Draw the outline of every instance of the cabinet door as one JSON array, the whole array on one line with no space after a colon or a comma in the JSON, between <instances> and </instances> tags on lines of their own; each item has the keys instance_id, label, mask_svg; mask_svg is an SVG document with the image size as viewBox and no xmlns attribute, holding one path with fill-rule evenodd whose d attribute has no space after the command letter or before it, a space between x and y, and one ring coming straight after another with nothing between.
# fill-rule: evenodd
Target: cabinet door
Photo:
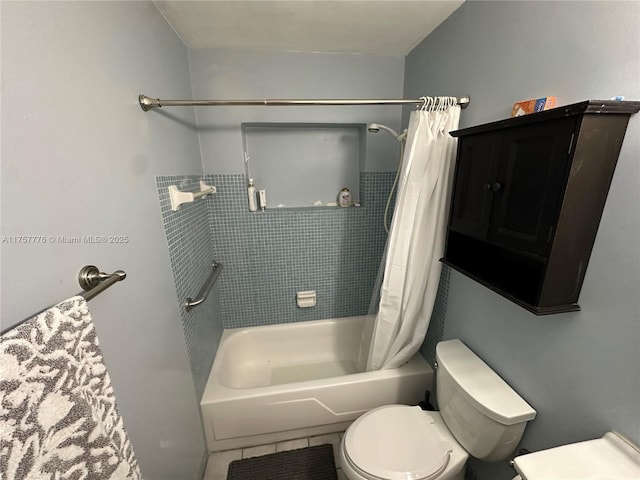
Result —
<instances>
[{"instance_id":1,"label":"cabinet door","mask_svg":"<svg viewBox=\"0 0 640 480\"><path fill-rule=\"evenodd\" d=\"M547 254L548 245L553 237L553 227L555 223L564 187L573 133L575 129L576 122L575 118L561 118L553 121L522 127L516 127L504 132L499 167L493 190L493 205L488 236L491 241L542 256Z\"/></svg>"},{"instance_id":2,"label":"cabinet door","mask_svg":"<svg viewBox=\"0 0 640 480\"><path fill-rule=\"evenodd\" d=\"M497 169L500 146L500 136L493 134L481 134L460 138L458 153L451 210L450 229L482 239L486 238L491 214L492 195L491 188L497 173Z\"/></svg>"}]
</instances>

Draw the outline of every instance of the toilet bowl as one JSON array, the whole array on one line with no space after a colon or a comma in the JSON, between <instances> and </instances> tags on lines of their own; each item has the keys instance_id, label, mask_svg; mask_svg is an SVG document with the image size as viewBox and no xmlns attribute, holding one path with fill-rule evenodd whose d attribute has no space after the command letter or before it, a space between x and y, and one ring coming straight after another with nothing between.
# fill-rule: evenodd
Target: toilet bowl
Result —
<instances>
[{"instance_id":1,"label":"toilet bowl","mask_svg":"<svg viewBox=\"0 0 640 480\"><path fill-rule=\"evenodd\" d=\"M345 475L351 480L407 480L429 480L433 479L460 480L464 479L464 469L468 454L460 444L452 437L438 412L423 411L420 407L414 407L402 405L391 405L377 408L368 412L357 419L344 434L341 442L339 462Z\"/></svg>"},{"instance_id":2,"label":"toilet bowl","mask_svg":"<svg viewBox=\"0 0 640 480\"><path fill-rule=\"evenodd\" d=\"M519 442L527 422L535 418L536 412L474 353L458 339L438 343L436 347L438 370L436 377L438 403L441 408L440 412L424 411L418 406L390 405L377 408L362 415L346 430L340 446L339 463L345 476L350 480L460 480L464 478L465 463L470 455L486 461L504 460L510 456Z\"/></svg>"}]
</instances>

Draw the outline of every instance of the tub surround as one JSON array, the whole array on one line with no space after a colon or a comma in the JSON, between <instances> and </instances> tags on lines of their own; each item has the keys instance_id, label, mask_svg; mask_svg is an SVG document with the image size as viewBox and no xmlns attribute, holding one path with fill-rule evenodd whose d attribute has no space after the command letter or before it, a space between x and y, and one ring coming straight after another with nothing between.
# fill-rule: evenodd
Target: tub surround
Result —
<instances>
[{"instance_id":1,"label":"tub surround","mask_svg":"<svg viewBox=\"0 0 640 480\"><path fill-rule=\"evenodd\" d=\"M366 314L386 239L382 222L385 205L395 172L361 172L360 177L361 207L341 208L312 207L285 209L269 208L264 212L248 212L245 174L234 174L157 176L156 181L176 290L176 298L182 321L197 397L201 399L223 329L278 323L287 323ZM226 266L206 303L188 312L183 308L184 299L195 294L206 279L214 258ZM217 189L215 194L183 206L176 212L171 210L167 186L176 185L183 191L199 192L201 180ZM317 290L318 300L316 307L304 309L297 307L294 293L301 290Z\"/></svg>"},{"instance_id":2,"label":"tub surround","mask_svg":"<svg viewBox=\"0 0 640 480\"><path fill-rule=\"evenodd\" d=\"M216 194L184 205L177 211L172 211L168 190L169 185L177 185L181 191L196 192L200 191L201 175L156 176L156 182L171 265L176 291L176 296L197 397L201 398L223 329L220 313L219 289L214 287L206 302L188 311L183 307L187 297L193 297L210 274L211 265L215 257L215 252L211 247L211 227L209 223L207 204L216 200Z\"/></svg>"},{"instance_id":3,"label":"tub surround","mask_svg":"<svg viewBox=\"0 0 640 480\"><path fill-rule=\"evenodd\" d=\"M383 224L384 206L394 178L394 172L361 172L360 177L360 198L362 207L341 208L313 207L282 209L268 207L265 212L249 212L247 202L247 178L241 174L227 174L205 175L205 183L218 187L213 201L207 203L212 239L212 250L225 267L220 283L221 314L225 329L276 323L286 323L366 314L386 239ZM306 290L317 290L317 306L301 310L296 304L295 292Z\"/></svg>"},{"instance_id":4,"label":"tub surround","mask_svg":"<svg viewBox=\"0 0 640 480\"><path fill-rule=\"evenodd\" d=\"M393 180L394 172L361 173L361 207L270 209L265 212L248 212L244 174L157 176L156 182L176 291L176 300L179 310L209 451L219 451L325 434L345 429L362 413L380 405L394 403L415 404L423 399L425 390L432 389L433 371L420 353L401 369L365 373L355 364L362 328L386 239L382 223L385 202ZM449 272L445 266L432 321L422 353L429 359L442 336ZM213 258L226 266L208 301L187 313L183 301L194 294L206 279ZM178 185L181 191L199 192L201 180L217 188L217 193L172 211L167 186ZM312 288L318 290L318 306L306 309L296 307L295 291ZM218 351L217 367L211 367ZM296 334L283 333L287 328Z\"/></svg>"},{"instance_id":5,"label":"tub surround","mask_svg":"<svg viewBox=\"0 0 640 480\"><path fill-rule=\"evenodd\" d=\"M265 212L249 212L247 206L245 176L240 174L157 176L156 182L176 291L176 298L184 332L197 398L202 398L224 328L238 328L277 323L287 323L366 314L386 239L382 224L385 202L393 180L394 172L362 172L360 181L362 207L343 209L320 208L270 209ZM433 364L436 343L442 339L450 271L444 265L430 326L421 350L422 355ZM182 306L186 298L193 295L207 278L213 258L225 264L225 269L205 303L187 312ZM178 185L181 191L199 192L201 180L216 187L218 193L181 207L177 213L171 210L168 185ZM318 290L319 303L315 308L302 309L296 306L295 291L308 287ZM292 375L293 371L282 371L282 375Z\"/></svg>"}]
</instances>

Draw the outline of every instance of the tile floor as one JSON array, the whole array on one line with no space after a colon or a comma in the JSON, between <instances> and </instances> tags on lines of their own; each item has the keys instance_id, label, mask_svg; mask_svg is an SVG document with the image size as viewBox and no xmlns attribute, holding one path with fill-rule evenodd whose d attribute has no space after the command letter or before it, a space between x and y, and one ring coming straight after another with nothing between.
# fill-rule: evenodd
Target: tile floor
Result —
<instances>
[{"instance_id":1,"label":"tile floor","mask_svg":"<svg viewBox=\"0 0 640 480\"><path fill-rule=\"evenodd\" d=\"M334 433L304 438L247 448L212 453L208 459L207 466L203 480L226 480L228 467L229 463L234 460L264 455L289 450L324 444L328 443L333 445L335 462L337 462L342 432ZM340 468L337 468L338 480L347 480Z\"/></svg>"}]
</instances>

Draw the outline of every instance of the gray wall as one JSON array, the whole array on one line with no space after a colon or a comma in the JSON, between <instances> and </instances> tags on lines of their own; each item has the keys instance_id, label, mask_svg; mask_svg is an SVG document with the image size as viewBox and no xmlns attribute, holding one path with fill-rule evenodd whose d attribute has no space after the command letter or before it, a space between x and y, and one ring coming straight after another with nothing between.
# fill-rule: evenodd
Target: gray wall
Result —
<instances>
[{"instance_id":1,"label":"gray wall","mask_svg":"<svg viewBox=\"0 0 640 480\"><path fill-rule=\"evenodd\" d=\"M84 264L95 264L105 271L126 270L127 278L90 302L90 307L124 421L135 450L145 479L197 479L205 449L192 377L187 356L154 176L161 174L202 174L193 109L178 109L168 113L144 114L137 105L137 94L191 97L186 49L151 2L1 2L2 77L2 235L71 235L125 235L129 241L123 244L67 244L49 241L45 244L2 243L2 329L78 292L77 273Z\"/></svg>"},{"instance_id":2,"label":"gray wall","mask_svg":"<svg viewBox=\"0 0 640 480\"><path fill-rule=\"evenodd\" d=\"M332 54L285 52L260 52L220 49L188 50L194 98L232 99L297 98L402 98L404 59L400 57L348 54ZM322 123L382 123L399 130L402 108L397 106L262 107L231 107L197 108L196 113L204 170L206 174L221 173L245 173L244 165L241 127L242 122ZM394 171L398 161L398 143L386 134L367 136L366 159L362 171ZM300 155L300 166L304 168L305 156Z\"/></svg>"},{"instance_id":3,"label":"gray wall","mask_svg":"<svg viewBox=\"0 0 640 480\"><path fill-rule=\"evenodd\" d=\"M579 301L582 311L538 318L454 271L451 275L444 338L460 338L489 363L538 411L538 417L528 426L521 446L533 450L599 437L609 430L617 430L640 443L640 309L638 299L640 288L640 218L638 214L640 183L640 114L631 119ZM405 96L411 96L427 90L432 94L471 94L471 106L462 113L461 126L468 126L508 117L514 101L555 94L559 104L623 95L632 100L640 100L640 2L467 2L406 57ZM508 479L513 473L505 466L470 462L480 479Z\"/></svg>"}]
</instances>

